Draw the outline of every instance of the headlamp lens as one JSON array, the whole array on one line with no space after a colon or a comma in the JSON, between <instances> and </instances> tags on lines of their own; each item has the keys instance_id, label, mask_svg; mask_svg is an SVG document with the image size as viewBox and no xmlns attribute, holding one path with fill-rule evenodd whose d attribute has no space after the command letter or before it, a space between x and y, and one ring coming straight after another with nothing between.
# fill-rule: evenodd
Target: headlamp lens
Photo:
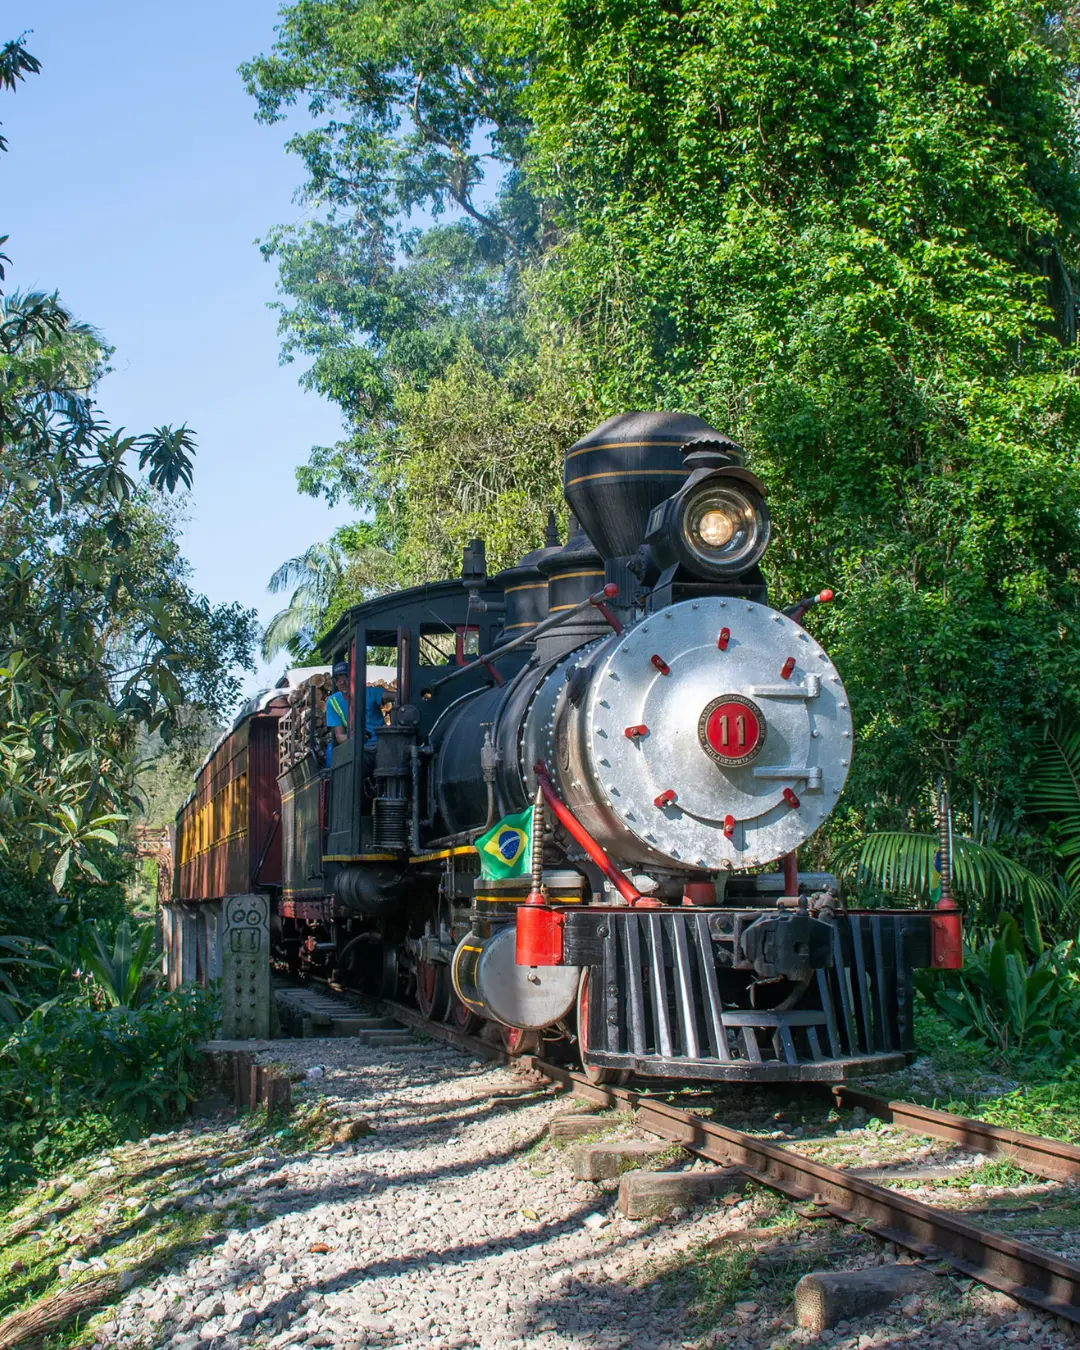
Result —
<instances>
[{"instance_id":1,"label":"headlamp lens","mask_svg":"<svg viewBox=\"0 0 1080 1350\"><path fill-rule=\"evenodd\" d=\"M759 559L768 541L769 530L768 511L758 493L745 483L713 480L701 484L699 489L688 496L682 518L682 530L685 542L696 559L710 570L734 573L750 567Z\"/></svg>"},{"instance_id":2,"label":"headlamp lens","mask_svg":"<svg viewBox=\"0 0 1080 1350\"><path fill-rule=\"evenodd\" d=\"M718 548L728 544L738 527L738 518L732 511L721 509L708 509L702 514L697 527L702 543L711 548Z\"/></svg>"}]
</instances>

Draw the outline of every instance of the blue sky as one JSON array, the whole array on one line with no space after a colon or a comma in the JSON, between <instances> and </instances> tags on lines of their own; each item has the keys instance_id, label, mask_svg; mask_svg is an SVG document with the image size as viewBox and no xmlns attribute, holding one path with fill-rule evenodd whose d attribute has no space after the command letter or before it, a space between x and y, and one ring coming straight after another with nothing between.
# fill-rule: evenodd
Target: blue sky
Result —
<instances>
[{"instance_id":1,"label":"blue sky","mask_svg":"<svg viewBox=\"0 0 1080 1350\"><path fill-rule=\"evenodd\" d=\"M4 6L0 42L32 28L26 46L42 63L42 72L0 98L0 122L10 150L0 161L0 234L9 234L7 289L56 289L78 317L96 326L117 351L98 395L106 418L135 432L185 420L198 435L195 487L184 543L198 589L215 601L239 600L267 618L283 603L264 589L273 568L350 517L296 491L293 471L313 443L331 443L341 435L336 409L298 387L299 366L278 366L275 315L265 307L275 296L276 270L263 261L253 241L275 223L295 220L301 211L290 199L302 176L300 163L283 151L287 127L258 125L235 70L240 62L271 46L277 6L272 0L188 0L183 6L129 0L10 0ZM269 670L247 680L249 691L268 683Z\"/></svg>"}]
</instances>

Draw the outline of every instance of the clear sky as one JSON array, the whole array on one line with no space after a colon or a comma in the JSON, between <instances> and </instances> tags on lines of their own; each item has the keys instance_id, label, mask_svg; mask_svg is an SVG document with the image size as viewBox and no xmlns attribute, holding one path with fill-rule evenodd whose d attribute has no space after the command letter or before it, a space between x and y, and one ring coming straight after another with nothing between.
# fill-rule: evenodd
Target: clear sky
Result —
<instances>
[{"instance_id":1,"label":"clear sky","mask_svg":"<svg viewBox=\"0 0 1080 1350\"><path fill-rule=\"evenodd\" d=\"M283 151L288 127L258 125L235 68L271 45L277 8L273 0L187 0L183 5L140 0L9 0L1 6L0 43L32 28L26 43L43 70L0 98L0 122L10 150L0 160L0 234L9 234L7 289L55 289L78 317L94 325L117 351L98 397L106 418L137 433L163 423L188 423L198 434L195 487L184 543L198 589L216 602L238 600L268 618L285 600L266 593L266 580L280 562L330 534L349 515L296 492L294 470L314 444L340 439L340 420L334 408L298 387L298 365L279 367L275 316L266 306L275 296L276 269L263 261L253 241L274 224L298 218L292 195L302 178L301 164ZM247 681L248 691L266 685L285 665L283 658Z\"/></svg>"}]
</instances>

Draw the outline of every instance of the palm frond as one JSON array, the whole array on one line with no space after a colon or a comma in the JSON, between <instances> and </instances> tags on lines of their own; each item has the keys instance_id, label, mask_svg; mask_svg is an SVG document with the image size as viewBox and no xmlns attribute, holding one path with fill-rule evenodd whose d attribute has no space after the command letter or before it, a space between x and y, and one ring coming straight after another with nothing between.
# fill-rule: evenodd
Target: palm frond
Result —
<instances>
[{"instance_id":1,"label":"palm frond","mask_svg":"<svg viewBox=\"0 0 1080 1350\"><path fill-rule=\"evenodd\" d=\"M832 864L859 884L873 886L888 894L927 900L934 880L934 858L940 843L936 834L913 832L877 832L869 835L859 843L837 851ZM1001 906L1009 903L1052 904L1060 898L1051 881L1010 858L992 846L962 836L954 838L953 875L958 892L976 899Z\"/></svg>"},{"instance_id":2,"label":"palm frond","mask_svg":"<svg viewBox=\"0 0 1080 1350\"><path fill-rule=\"evenodd\" d=\"M264 629L261 646L263 660L270 661L283 649L296 647L302 655L313 648L315 635L312 611L305 607L295 607L291 604L285 609L280 611L271 618Z\"/></svg>"},{"instance_id":3,"label":"palm frond","mask_svg":"<svg viewBox=\"0 0 1080 1350\"><path fill-rule=\"evenodd\" d=\"M262 656L269 661L286 647L303 656L313 648L315 636L320 630L324 614L346 573L340 550L333 543L316 543L300 555L285 562L271 576L268 587L274 594L293 587L288 605L271 618L263 633Z\"/></svg>"},{"instance_id":4,"label":"palm frond","mask_svg":"<svg viewBox=\"0 0 1080 1350\"><path fill-rule=\"evenodd\" d=\"M333 544L317 543L310 546L304 553L286 561L275 570L268 583L268 589L274 594L303 582L314 583L318 588L327 593L331 591L343 572L343 565L340 552Z\"/></svg>"},{"instance_id":5,"label":"palm frond","mask_svg":"<svg viewBox=\"0 0 1080 1350\"><path fill-rule=\"evenodd\" d=\"M83 942L78 953L80 963L92 976L99 992L110 1006L136 1006L154 989L160 978L153 954L153 930L147 926L135 934L126 920L117 927L111 952L96 929L90 931L90 942Z\"/></svg>"},{"instance_id":6,"label":"palm frond","mask_svg":"<svg viewBox=\"0 0 1080 1350\"><path fill-rule=\"evenodd\" d=\"M1030 773L1026 802L1030 811L1052 817L1062 830L1060 846L1065 857L1080 858L1080 726L1066 725L1063 721L1047 730L1045 745Z\"/></svg>"}]
</instances>

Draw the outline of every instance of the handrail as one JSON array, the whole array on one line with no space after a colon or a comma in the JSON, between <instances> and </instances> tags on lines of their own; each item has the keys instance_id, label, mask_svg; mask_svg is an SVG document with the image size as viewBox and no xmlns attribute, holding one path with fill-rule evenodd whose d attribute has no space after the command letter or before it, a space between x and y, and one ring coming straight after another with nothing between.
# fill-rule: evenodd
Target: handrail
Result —
<instances>
[{"instance_id":1,"label":"handrail","mask_svg":"<svg viewBox=\"0 0 1080 1350\"><path fill-rule=\"evenodd\" d=\"M629 906L654 906L657 902L646 899L614 865L602 848L555 793L544 762L538 762L532 767L545 801L561 825L599 868Z\"/></svg>"},{"instance_id":2,"label":"handrail","mask_svg":"<svg viewBox=\"0 0 1080 1350\"><path fill-rule=\"evenodd\" d=\"M564 612L541 621L526 633L479 656L472 662L451 671L424 689L421 696L429 699L439 688L462 675L476 670L477 666L486 666L499 684L503 682L491 667L491 662L544 633L566 622L590 606L597 608L616 633L622 632L622 625L605 602L618 596L618 586L609 582L602 589Z\"/></svg>"}]
</instances>

